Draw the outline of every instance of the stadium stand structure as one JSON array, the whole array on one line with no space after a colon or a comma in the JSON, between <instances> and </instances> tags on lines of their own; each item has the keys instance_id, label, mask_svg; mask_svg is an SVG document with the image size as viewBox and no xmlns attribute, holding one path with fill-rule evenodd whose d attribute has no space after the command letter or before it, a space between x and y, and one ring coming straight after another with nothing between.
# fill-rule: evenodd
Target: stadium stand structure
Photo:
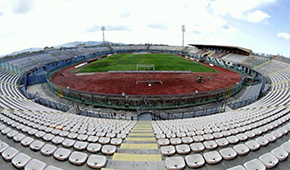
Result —
<instances>
[{"instance_id":1,"label":"stadium stand structure","mask_svg":"<svg viewBox=\"0 0 290 170\"><path fill-rule=\"evenodd\" d=\"M272 84L270 92L256 102L239 109L218 114L194 118L157 121L142 121L106 119L83 116L62 112L39 105L28 99L21 93L21 84L22 79L20 74L31 70L50 62L59 62L61 58L66 59L91 53L110 51L107 47L88 48L50 51L35 55L27 56L38 62L18 58L0 63L4 69L0 69L1 84L0 89L1 94L0 135L0 151L2 159L0 159L0 168L9 170L14 168L55 170L60 169L90 169L94 168L115 169L162 169L166 168L170 170L195 168L206 169L264 169L268 168L289 169L290 142L289 138L290 124L290 112L289 101L290 89L289 74L290 64L274 60L270 60L255 67L255 70L267 77ZM188 47L150 46L150 50L161 50L168 51L183 50L190 51ZM47 55L46 59L41 59L40 55ZM139 48L143 50L149 49L144 46ZM132 45L133 51L138 47ZM126 46L118 50L126 50ZM194 47L191 51L198 52Z\"/></svg>"}]
</instances>

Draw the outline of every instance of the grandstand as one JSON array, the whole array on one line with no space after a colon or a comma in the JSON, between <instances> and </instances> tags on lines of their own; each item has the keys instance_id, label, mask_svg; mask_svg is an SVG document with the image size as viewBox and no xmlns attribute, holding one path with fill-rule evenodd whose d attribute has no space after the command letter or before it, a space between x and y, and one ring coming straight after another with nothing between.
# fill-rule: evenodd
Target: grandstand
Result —
<instances>
[{"instance_id":1,"label":"grandstand","mask_svg":"<svg viewBox=\"0 0 290 170\"><path fill-rule=\"evenodd\" d=\"M233 54L223 46L220 50L215 52L190 46L186 47L172 46L142 45L102 47L91 47L66 48L55 50L47 50L41 53L26 55L16 58L6 58L1 60L0 81L0 151L1 155L0 164L0 169L44 169L48 170L69 169L144 169L167 169L171 170L196 168L203 169L264 169L268 168L289 169L290 140L290 104L290 84L289 80L290 74L290 64L273 59L265 60L252 55ZM59 67L63 67L96 57L121 52L145 52L143 51L171 53L187 55L195 59L204 59L204 53L211 52L205 60L209 62L214 61L229 69L235 67L251 75L259 74L258 78L264 79L257 84L249 87L247 91L240 97L242 101L255 98L252 103L235 110L231 110L226 112L187 118L177 117L182 119L142 121L136 120L133 116L126 119L117 119L86 116L58 110L48 103L48 108L35 102L37 98L29 99L26 89L28 85L46 82L42 78ZM256 65L251 65L252 61L258 61ZM265 90L268 84L270 88L269 92ZM234 47L235 50L246 50ZM214 45L215 50L220 49Z\"/></svg>"}]
</instances>

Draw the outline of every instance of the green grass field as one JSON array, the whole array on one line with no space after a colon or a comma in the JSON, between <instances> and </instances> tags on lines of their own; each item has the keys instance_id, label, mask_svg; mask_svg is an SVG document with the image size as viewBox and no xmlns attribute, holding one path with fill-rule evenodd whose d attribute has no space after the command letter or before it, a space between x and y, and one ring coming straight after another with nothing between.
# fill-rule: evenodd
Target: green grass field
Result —
<instances>
[{"instance_id":1,"label":"green grass field","mask_svg":"<svg viewBox=\"0 0 290 170\"><path fill-rule=\"evenodd\" d=\"M73 71L73 73L81 73L96 72L119 71L131 71L136 70L136 64L154 64L156 71L181 71L204 72L217 72L211 68L195 62L187 60L179 56L174 55L170 54L116 54L111 56L92 62L84 66ZM138 70L146 70L144 68Z\"/></svg>"}]
</instances>

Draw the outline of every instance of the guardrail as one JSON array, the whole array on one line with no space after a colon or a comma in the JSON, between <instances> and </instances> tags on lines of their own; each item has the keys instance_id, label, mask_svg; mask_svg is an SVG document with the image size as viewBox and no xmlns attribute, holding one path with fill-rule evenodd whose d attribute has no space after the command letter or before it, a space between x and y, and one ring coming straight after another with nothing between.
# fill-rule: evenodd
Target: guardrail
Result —
<instances>
[{"instance_id":1,"label":"guardrail","mask_svg":"<svg viewBox=\"0 0 290 170\"><path fill-rule=\"evenodd\" d=\"M185 107L194 106L214 102L225 99L236 93L242 89L243 80L240 82L230 87L211 91L186 94L170 95L126 95L95 93L83 91L72 89L68 87L63 87L53 83L49 80L53 73L62 68L56 68L46 75L47 80L49 89L60 97L65 98L69 100L92 105L104 107L123 109L136 109L140 106L145 105L149 107L153 107L161 109L165 109ZM176 52L176 54L180 54L180 52Z\"/></svg>"}]
</instances>

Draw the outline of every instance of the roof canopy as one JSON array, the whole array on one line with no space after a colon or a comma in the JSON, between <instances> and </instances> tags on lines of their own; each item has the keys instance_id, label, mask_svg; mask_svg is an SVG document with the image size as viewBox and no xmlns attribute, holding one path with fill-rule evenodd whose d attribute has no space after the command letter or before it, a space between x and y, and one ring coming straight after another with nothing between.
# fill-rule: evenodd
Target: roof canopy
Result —
<instances>
[{"instance_id":1,"label":"roof canopy","mask_svg":"<svg viewBox=\"0 0 290 170\"><path fill-rule=\"evenodd\" d=\"M213 45L197 44L189 44L190 46L194 46L200 49L215 49L227 51L231 53L243 55L250 55L252 51L252 50L240 47L234 46L227 46L217 45Z\"/></svg>"}]
</instances>

